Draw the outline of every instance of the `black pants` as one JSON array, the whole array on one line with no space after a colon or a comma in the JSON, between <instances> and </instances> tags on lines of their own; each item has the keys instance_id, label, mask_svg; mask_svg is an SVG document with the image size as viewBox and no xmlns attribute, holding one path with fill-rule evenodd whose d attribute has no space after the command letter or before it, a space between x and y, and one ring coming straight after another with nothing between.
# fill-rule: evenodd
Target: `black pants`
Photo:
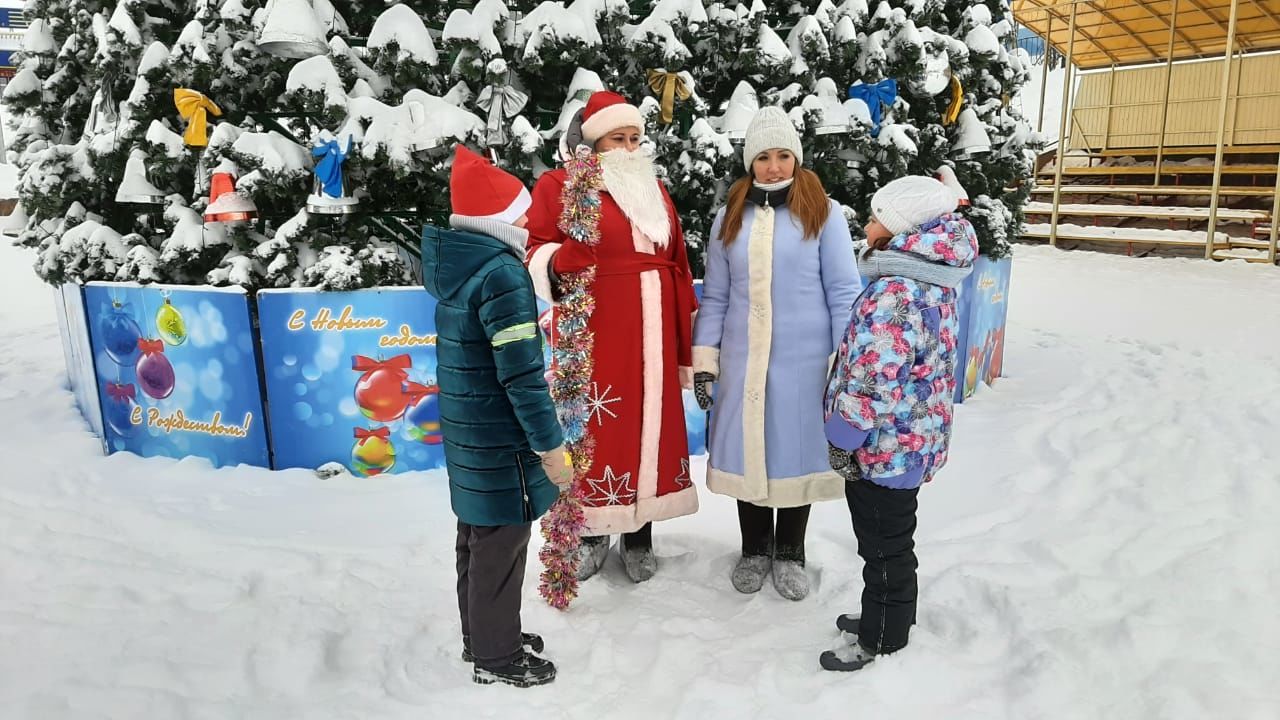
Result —
<instances>
[{"instance_id":1,"label":"black pants","mask_svg":"<svg viewBox=\"0 0 1280 720\"><path fill-rule=\"evenodd\" d=\"M456 545L458 602L463 636L470 638L471 650L479 667L500 667L519 657L522 651L520 608L528 545L531 537L531 523L492 527L473 526L459 521Z\"/></svg>"},{"instance_id":2,"label":"black pants","mask_svg":"<svg viewBox=\"0 0 1280 720\"><path fill-rule=\"evenodd\" d=\"M911 626L915 621L918 591L917 572L918 563L914 550L918 489L904 490L887 489L867 480L846 483L846 496L858 545L858 552L864 561L862 605L858 639L863 648L872 653L890 653L907 646Z\"/></svg>"},{"instance_id":3,"label":"black pants","mask_svg":"<svg viewBox=\"0 0 1280 720\"><path fill-rule=\"evenodd\" d=\"M766 556L772 554L777 559L805 563L805 540L811 505L807 505L791 508L778 508L775 525L774 509L755 505L744 501L738 501L738 514L742 538L742 555L747 556Z\"/></svg>"},{"instance_id":4,"label":"black pants","mask_svg":"<svg viewBox=\"0 0 1280 720\"><path fill-rule=\"evenodd\" d=\"M645 524L635 532L621 534L622 549L652 549L652 522ZM593 545L604 544L609 542L611 536L605 535L581 538L583 543Z\"/></svg>"}]
</instances>

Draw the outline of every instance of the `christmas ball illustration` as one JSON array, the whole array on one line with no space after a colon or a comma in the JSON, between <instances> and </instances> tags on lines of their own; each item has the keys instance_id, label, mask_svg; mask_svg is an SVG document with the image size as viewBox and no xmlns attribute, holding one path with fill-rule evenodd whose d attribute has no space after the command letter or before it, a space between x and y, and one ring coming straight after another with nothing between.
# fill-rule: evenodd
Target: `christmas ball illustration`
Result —
<instances>
[{"instance_id":1,"label":"christmas ball illustration","mask_svg":"<svg viewBox=\"0 0 1280 720\"><path fill-rule=\"evenodd\" d=\"M141 354L135 367L139 387L144 393L157 400L167 398L174 390L176 379L172 365L164 354L164 343L158 339L143 339L138 342Z\"/></svg>"},{"instance_id":2,"label":"christmas ball illustration","mask_svg":"<svg viewBox=\"0 0 1280 720\"><path fill-rule=\"evenodd\" d=\"M410 405L404 416L407 434L415 441L430 445L438 445L443 442L438 397L438 387L430 386L427 394L422 395L416 402Z\"/></svg>"},{"instance_id":3,"label":"christmas ball illustration","mask_svg":"<svg viewBox=\"0 0 1280 720\"><path fill-rule=\"evenodd\" d=\"M172 346L177 346L184 343L188 335L185 319L178 309L167 298L155 317L158 334L163 341Z\"/></svg>"},{"instance_id":4,"label":"christmas ball illustration","mask_svg":"<svg viewBox=\"0 0 1280 720\"><path fill-rule=\"evenodd\" d=\"M137 406L136 399L136 390L134 384L107 383L105 390L107 400L103 407L103 413L106 424L112 431L122 436L128 436L132 434L135 427L132 422L131 417L133 410Z\"/></svg>"},{"instance_id":5,"label":"christmas ball illustration","mask_svg":"<svg viewBox=\"0 0 1280 720\"><path fill-rule=\"evenodd\" d=\"M426 386L409 381L406 371L412 367L412 358L408 355L401 355L385 360L378 360L358 355L353 357L352 368L362 374L355 385L354 398L363 415L371 420L382 423L392 422L401 419L408 407L430 392Z\"/></svg>"},{"instance_id":6,"label":"christmas ball illustration","mask_svg":"<svg viewBox=\"0 0 1280 720\"><path fill-rule=\"evenodd\" d=\"M103 349L111 360L122 367L134 364L139 357L139 342L142 338L142 333L138 324L129 313L127 306L114 301L110 307L102 313L98 321L98 330Z\"/></svg>"},{"instance_id":7,"label":"christmas ball illustration","mask_svg":"<svg viewBox=\"0 0 1280 720\"><path fill-rule=\"evenodd\" d=\"M355 428L354 433L356 441L352 450L351 461L353 471L363 477L372 477L389 471L395 464L396 454L394 446L390 441L390 428L383 427L374 429Z\"/></svg>"}]
</instances>

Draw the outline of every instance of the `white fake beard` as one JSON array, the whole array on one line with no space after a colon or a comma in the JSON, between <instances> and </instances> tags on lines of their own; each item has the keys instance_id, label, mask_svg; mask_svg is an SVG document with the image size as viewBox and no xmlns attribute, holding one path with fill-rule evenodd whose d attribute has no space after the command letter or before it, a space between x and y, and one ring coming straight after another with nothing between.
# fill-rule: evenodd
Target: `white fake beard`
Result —
<instances>
[{"instance_id":1,"label":"white fake beard","mask_svg":"<svg viewBox=\"0 0 1280 720\"><path fill-rule=\"evenodd\" d=\"M614 149L601 154L601 164L604 186L632 225L657 246L666 247L669 242L671 231L667 205L658 181L651 151L645 149L629 152L623 149Z\"/></svg>"}]
</instances>

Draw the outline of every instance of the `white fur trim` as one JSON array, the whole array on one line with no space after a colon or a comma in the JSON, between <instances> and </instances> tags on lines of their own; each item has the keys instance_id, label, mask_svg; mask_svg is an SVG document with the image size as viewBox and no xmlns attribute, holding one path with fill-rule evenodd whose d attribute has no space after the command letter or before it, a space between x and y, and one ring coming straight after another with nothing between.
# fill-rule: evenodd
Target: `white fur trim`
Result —
<instances>
[{"instance_id":1,"label":"white fur trim","mask_svg":"<svg viewBox=\"0 0 1280 720\"><path fill-rule=\"evenodd\" d=\"M638 499L637 505L614 505L602 507L583 507L587 526L582 536L599 536L635 532L647 523L671 519L695 513L698 509L699 502L695 485L676 492L647 499Z\"/></svg>"},{"instance_id":2,"label":"white fur trim","mask_svg":"<svg viewBox=\"0 0 1280 720\"><path fill-rule=\"evenodd\" d=\"M663 348L661 279L658 271L650 270L640 273L640 292L642 323L641 347L643 363L643 391L640 460L636 497L640 500L657 497L659 450L662 428L663 372ZM640 253L654 255L654 243L644 236L640 229L632 224L632 237L635 250Z\"/></svg>"},{"instance_id":3,"label":"white fur trim","mask_svg":"<svg viewBox=\"0 0 1280 720\"><path fill-rule=\"evenodd\" d=\"M638 519L636 505L610 505L601 507L583 507L586 526L583 532L584 537L603 536L634 532L644 525L644 521Z\"/></svg>"},{"instance_id":4,"label":"white fur trim","mask_svg":"<svg viewBox=\"0 0 1280 720\"><path fill-rule=\"evenodd\" d=\"M755 483L749 483L743 476L730 473L712 467L708 469L707 486L712 492L766 507L779 508L797 507L818 502L837 500L844 498L844 479L837 473L829 471L794 477L768 480L766 492L761 496Z\"/></svg>"},{"instance_id":5,"label":"white fur trim","mask_svg":"<svg viewBox=\"0 0 1280 720\"><path fill-rule=\"evenodd\" d=\"M682 490L657 497L639 500L636 510L636 515L641 525L648 522L665 520L692 514L698 510L699 502L696 487L692 485Z\"/></svg>"},{"instance_id":6,"label":"white fur trim","mask_svg":"<svg viewBox=\"0 0 1280 720\"><path fill-rule=\"evenodd\" d=\"M535 294L548 303L553 303L550 276L550 264L555 253L562 245L558 243L547 243L540 246L534 251L527 264L529 272L534 284Z\"/></svg>"},{"instance_id":7,"label":"white fur trim","mask_svg":"<svg viewBox=\"0 0 1280 720\"><path fill-rule=\"evenodd\" d=\"M719 356L720 352L719 348L708 346L695 346L692 349L693 367L694 373L710 373L718 378L720 369L719 362Z\"/></svg>"},{"instance_id":8,"label":"white fur trim","mask_svg":"<svg viewBox=\"0 0 1280 720\"><path fill-rule=\"evenodd\" d=\"M654 168L652 157L641 150L630 152L623 150L612 150L601 155L601 168L604 187L630 223L638 228L643 235L659 247L665 248L671 240L671 219L668 206Z\"/></svg>"},{"instance_id":9,"label":"white fur trim","mask_svg":"<svg viewBox=\"0 0 1280 720\"><path fill-rule=\"evenodd\" d=\"M748 240L748 293L747 346L753 350L748 353L745 371L742 416L745 492L761 498L768 496L765 420L767 376L771 353L772 323L771 291L774 229L776 215L772 206L754 207L754 215Z\"/></svg>"},{"instance_id":10,"label":"white fur trim","mask_svg":"<svg viewBox=\"0 0 1280 720\"><path fill-rule=\"evenodd\" d=\"M530 192L526 188L521 187L520 193L515 197L510 205L500 212L484 216L477 216L477 219L490 219L499 221L508 224L514 224L516 220L524 216L532 204L532 200Z\"/></svg>"},{"instance_id":11,"label":"white fur trim","mask_svg":"<svg viewBox=\"0 0 1280 720\"><path fill-rule=\"evenodd\" d=\"M587 144L594 145L600 138L617 129L627 127L635 127L643 133L645 125L644 119L638 107L624 103L620 103L603 108L582 122L582 135Z\"/></svg>"}]
</instances>

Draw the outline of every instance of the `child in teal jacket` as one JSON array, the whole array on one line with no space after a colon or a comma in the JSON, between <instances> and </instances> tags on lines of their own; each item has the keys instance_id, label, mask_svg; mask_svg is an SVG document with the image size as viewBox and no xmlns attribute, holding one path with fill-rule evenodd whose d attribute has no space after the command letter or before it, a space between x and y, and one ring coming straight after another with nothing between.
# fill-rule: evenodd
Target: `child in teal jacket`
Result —
<instances>
[{"instance_id":1,"label":"child in teal jacket","mask_svg":"<svg viewBox=\"0 0 1280 720\"><path fill-rule=\"evenodd\" d=\"M439 403L452 506L458 518L457 557L459 607L463 634L463 659L474 663L473 680L483 684L500 682L526 688L554 680L555 665L534 654L544 648L541 637L520 631L521 591L532 522L545 513L572 479L555 408L546 383L533 286L522 262L527 233L523 228L531 197L520 181L464 147L457 146L451 178L452 230L425 229L422 248L424 285L438 302L436 312Z\"/></svg>"}]
</instances>

